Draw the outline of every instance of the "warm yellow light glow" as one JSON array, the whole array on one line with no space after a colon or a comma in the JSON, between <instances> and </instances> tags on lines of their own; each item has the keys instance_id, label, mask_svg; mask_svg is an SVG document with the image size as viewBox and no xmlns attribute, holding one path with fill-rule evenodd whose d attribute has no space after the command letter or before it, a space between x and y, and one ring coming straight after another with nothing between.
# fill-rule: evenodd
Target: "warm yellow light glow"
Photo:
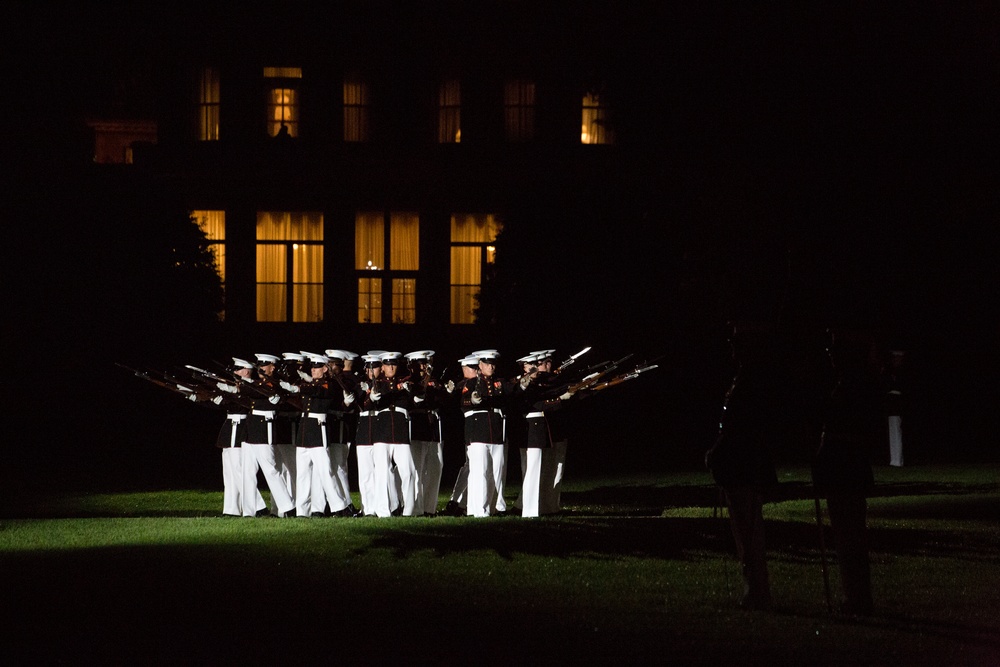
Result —
<instances>
[{"instance_id":1,"label":"warm yellow light glow","mask_svg":"<svg viewBox=\"0 0 1000 667\"><path fill-rule=\"evenodd\" d=\"M263 71L263 76L266 78L302 78L302 69L297 67L265 67Z\"/></svg>"}]
</instances>

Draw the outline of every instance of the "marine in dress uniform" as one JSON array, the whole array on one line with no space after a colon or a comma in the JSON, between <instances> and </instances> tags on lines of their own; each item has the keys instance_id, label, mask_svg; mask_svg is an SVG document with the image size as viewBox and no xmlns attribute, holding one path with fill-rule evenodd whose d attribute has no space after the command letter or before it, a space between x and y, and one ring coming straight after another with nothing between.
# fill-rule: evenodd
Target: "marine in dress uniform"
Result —
<instances>
[{"instance_id":1,"label":"marine in dress uniform","mask_svg":"<svg viewBox=\"0 0 1000 667\"><path fill-rule=\"evenodd\" d=\"M376 411L374 452L375 474L375 514L380 517L389 517L398 509L403 516L417 515L416 500L416 478L410 443L409 411L412 407L412 383L397 374L403 358L400 352L385 352L379 356L382 364L382 376L375 384L375 388L369 395ZM394 508L392 499L396 482L394 476L393 465L399 473L400 494L398 507Z\"/></svg>"},{"instance_id":2,"label":"marine in dress uniform","mask_svg":"<svg viewBox=\"0 0 1000 667\"><path fill-rule=\"evenodd\" d=\"M329 360L330 377L341 391L340 399L332 401L330 405L328 423L330 459L338 482L349 502L345 516L355 516L359 511L350 500L350 479L349 470L350 448L357 426L357 415L355 403L355 393L357 382L355 375L345 367L358 356L354 353L339 349L327 349L326 354Z\"/></svg>"},{"instance_id":3,"label":"marine in dress uniform","mask_svg":"<svg viewBox=\"0 0 1000 667\"><path fill-rule=\"evenodd\" d=\"M333 388L327 375L329 359L322 355L309 355L311 383L295 384L282 381L281 386L289 392L297 395L301 409L296 446L296 508L298 516L323 516L328 503L331 514L342 513L351 503L335 476L328 447L330 443L328 416L330 405L335 401L342 404L342 392L339 387Z\"/></svg>"},{"instance_id":4,"label":"marine in dress uniform","mask_svg":"<svg viewBox=\"0 0 1000 667\"><path fill-rule=\"evenodd\" d=\"M358 465L359 489L362 504L361 516L374 516L376 499L375 482L374 444L376 436L376 419L377 409L372 399L371 394L381 376L381 360L377 355L367 354L362 356L366 378L357 384L354 394L356 398L352 403L358 406L357 423L354 441Z\"/></svg>"},{"instance_id":5,"label":"marine in dress uniform","mask_svg":"<svg viewBox=\"0 0 1000 667\"><path fill-rule=\"evenodd\" d=\"M469 470L468 447L468 441L464 440L462 449L464 461L457 474L453 490L442 513L449 516L462 516L466 515ZM457 409L461 412L462 389L468 380L476 378L478 374L478 358L468 356L458 360L463 375L461 383L457 385L452 381L448 381L444 386L447 396L446 400L457 404Z\"/></svg>"},{"instance_id":6,"label":"marine in dress uniform","mask_svg":"<svg viewBox=\"0 0 1000 667\"><path fill-rule=\"evenodd\" d=\"M221 391L210 400L226 410L226 419L221 428L216 443L221 451L224 488L224 498L223 515L239 517L243 515L243 496L242 463L243 453L242 444L245 439L245 424L249 411L249 402L238 394ZM233 374L249 382L254 368L250 362L234 357L232 369ZM266 508L266 504L258 489L250 499L250 510L253 514Z\"/></svg>"},{"instance_id":7,"label":"marine in dress uniform","mask_svg":"<svg viewBox=\"0 0 1000 667\"><path fill-rule=\"evenodd\" d=\"M411 447L416 473L416 514L434 516L437 512L437 506L444 460L443 453L440 407L443 407L446 391L433 376L433 350L420 350L405 355L410 367L410 376L413 387L413 406L410 411Z\"/></svg>"},{"instance_id":8,"label":"marine in dress uniform","mask_svg":"<svg viewBox=\"0 0 1000 667\"><path fill-rule=\"evenodd\" d=\"M261 471L270 490L274 506L271 511L278 516L287 517L294 516L295 504L289 489L279 470L274 447L274 442L287 442L291 440L290 423L276 420L278 405L281 401L280 389L276 381L271 378L278 358L272 355L257 354L257 367L261 375L260 379L252 383L250 388L240 387L245 395L250 393L250 412L246 422L246 439L243 445L243 497L252 497L257 487L257 470ZM255 516L252 508L244 504L243 510L244 516ZM285 428L278 432L280 426Z\"/></svg>"},{"instance_id":9,"label":"marine in dress uniform","mask_svg":"<svg viewBox=\"0 0 1000 667\"><path fill-rule=\"evenodd\" d=\"M506 502L503 496L506 467L506 447L505 414L510 392L508 385L495 374L496 365L499 355L497 350L478 350L469 356L477 357L479 369L477 377L466 381L462 389L462 403L469 462L467 515L483 517L506 512Z\"/></svg>"},{"instance_id":10,"label":"marine in dress uniform","mask_svg":"<svg viewBox=\"0 0 1000 667\"><path fill-rule=\"evenodd\" d=\"M558 388L557 375L552 372L552 350L539 350L519 359L524 371L514 389L519 419L512 421L511 442L520 448L522 476L521 494L514 506L520 508L523 517L534 517L559 512L561 483L567 443L566 429L560 412L572 395L569 391L552 395Z\"/></svg>"}]
</instances>

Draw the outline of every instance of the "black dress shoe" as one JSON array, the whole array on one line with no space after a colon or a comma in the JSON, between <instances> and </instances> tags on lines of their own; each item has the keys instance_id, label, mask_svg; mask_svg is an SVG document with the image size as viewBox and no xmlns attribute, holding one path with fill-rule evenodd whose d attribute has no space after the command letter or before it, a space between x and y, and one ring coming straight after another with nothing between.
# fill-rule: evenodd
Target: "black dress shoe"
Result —
<instances>
[{"instance_id":1,"label":"black dress shoe","mask_svg":"<svg viewBox=\"0 0 1000 667\"><path fill-rule=\"evenodd\" d=\"M261 517L265 517L270 515L269 510L265 508L265 509L258 510L255 514L255 517L259 518Z\"/></svg>"},{"instance_id":2,"label":"black dress shoe","mask_svg":"<svg viewBox=\"0 0 1000 667\"><path fill-rule=\"evenodd\" d=\"M391 516L396 517L402 516L403 512L403 508L400 507L395 510L391 511Z\"/></svg>"},{"instance_id":3,"label":"black dress shoe","mask_svg":"<svg viewBox=\"0 0 1000 667\"><path fill-rule=\"evenodd\" d=\"M321 512L312 512L310 516L312 517L310 518L322 518L326 516L325 513Z\"/></svg>"}]
</instances>

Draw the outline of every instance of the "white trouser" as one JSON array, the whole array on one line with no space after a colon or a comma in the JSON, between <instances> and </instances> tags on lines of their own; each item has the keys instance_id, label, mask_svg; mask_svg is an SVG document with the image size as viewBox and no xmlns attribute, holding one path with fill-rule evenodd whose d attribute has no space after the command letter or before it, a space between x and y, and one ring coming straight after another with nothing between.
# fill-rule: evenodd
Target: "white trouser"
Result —
<instances>
[{"instance_id":1,"label":"white trouser","mask_svg":"<svg viewBox=\"0 0 1000 667\"><path fill-rule=\"evenodd\" d=\"M427 441L415 440L411 440L410 446L410 450L414 471L413 475L414 493L414 515L422 515L424 511L423 479L426 456L428 451Z\"/></svg>"},{"instance_id":2,"label":"white trouser","mask_svg":"<svg viewBox=\"0 0 1000 667\"><path fill-rule=\"evenodd\" d=\"M561 483L563 475L567 446L567 442L565 440L552 443L551 448L542 449L539 494L539 515L545 515L559 512L561 507Z\"/></svg>"},{"instance_id":3,"label":"white trouser","mask_svg":"<svg viewBox=\"0 0 1000 667\"><path fill-rule=\"evenodd\" d=\"M333 442L328 447L330 460L335 480L342 498L346 499L348 505L352 504L350 493L349 468L350 445L345 443Z\"/></svg>"},{"instance_id":4,"label":"white trouser","mask_svg":"<svg viewBox=\"0 0 1000 667\"><path fill-rule=\"evenodd\" d=\"M294 503L296 496L297 475L296 471L297 453L297 448L294 444L286 443L274 444L276 466Z\"/></svg>"},{"instance_id":5,"label":"white trouser","mask_svg":"<svg viewBox=\"0 0 1000 667\"><path fill-rule=\"evenodd\" d=\"M897 415L888 417L888 424L890 448L890 466L901 467L904 465L903 454L903 447L901 423L901 417Z\"/></svg>"},{"instance_id":6,"label":"white trouser","mask_svg":"<svg viewBox=\"0 0 1000 667\"><path fill-rule=\"evenodd\" d=\"M242 506L243 493L242 464L243 452L240 446L222 449L222 462L224 489L224 501L223 514L240 517L243 513ZM252 503L251 513L255 514L258 510L266 508L266 504L259 490L255 490Z\"/></svg>"},{"instance_id":7,"label":"white trouser","mask_svg":"<svg viewBox=\"0 0 1000 667\"><path fill-rule=\"evenodd\" d=\"M520 453L522 472L521 492L518 501L522 517L539 517L539 497L541 482L541 476L543 452L542 448L521 448Z\"/></svg>"},{"instance_id":8,"label":"white trouser","mask_svg":"<svg viewBox=\"0 0 1000 667\"><path fill-rule=\"evenodd\" d=\"M374 468L374 487L376 495L374 500L375 514L380 517L388 517L400 503L403 508L403 514L407 516L415 515L415 471L409 444L395 444L376 442L373 446ZM392 469L393 462L399 475L400 489L400 496L396 502L392 501L394 494L392 488L396 483Z\"/></svg>"},{"instance_id":9,"label":"white trouser","mask_svg":"<svg viewBox=\"0 0 1000 667\"><path fill-rule=\"evenodd\" d=\"M418 504L422 504L423 514L435 514L437 510L443 467L443 447L440 441L411 441L411 448L420 445L424 450L422 462L422 468L418 466Z\"/></svg>"},{"instance_id":10,"label":"white trouser","mask_svg":"<svg viewBox=\"0 0 1000 667\"><path fill-rule=\"evenodd\" d=\"M243 487L242 498L252 498L257 491L257 470L262 471L271 493L275 511L282 514L293 511L295 507L294 501L278 470L273 445L254 443L243 443L243 459L242 463L243 471ZM251 504L243 503L243 516L254 516L255 511Z\"/></svg>"},{"instance_id":11,"label":"white trouser","mask_svg":"<svg viewBox=\"0 0 1000 667\"><path fill-rule=\"evenodd\" d=\"M359 491L363 513L370 516L375 514L375 494L374 471L375 467L374 460L374 445L355 445L357 459L359 483Z\"/></svg>"},{"instance_id":12,"label":"white trouser","mask_svg":"<svg viewBox=\"0 0 1000 667\"><path fill-rule=\"evenodd\" d=\"M506 467L506 446L502 444L472 442L468 447L469 468L467 514L471 516L482 517L490 516L494 507L499 512L506 512L506 504L503 495L503 484Z\"/></svg>"},{"instance_id":13,"label":"white trouser","mask_svg":"<svg viewBox=\"0 0 1000 667\"><path fill-rule=\"evenodd\" d=\"M465 460L458 472L455 484L448 502L454 502L463 507L467 506L467 495L469 471L468 449L466 446Z\"/></svg>"},{"instance_id":14,"label":"white trouser","mask_svg":"<svg viewBox=\"0 0 1000 667\"><path fill-rule=\"evenodd\" d=\"M349 502L343 495L339 483L334 476L328 450L324 447L314 447L308 448L298 447L297 452L296 472L297 483L296 508L298 516L309 516L313 512L323 512L328 502L333 513L342 510L349 506Z\"/></svg>"}]
</instances>

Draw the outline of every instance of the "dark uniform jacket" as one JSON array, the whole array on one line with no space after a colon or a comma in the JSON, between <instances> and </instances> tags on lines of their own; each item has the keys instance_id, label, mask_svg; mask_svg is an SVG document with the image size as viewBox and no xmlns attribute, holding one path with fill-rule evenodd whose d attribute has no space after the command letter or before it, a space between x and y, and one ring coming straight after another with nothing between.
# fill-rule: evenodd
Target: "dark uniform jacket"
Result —
<instances>
[{"instance_id":1,"label":"dark uniform jacket","mask_svg":"<svg viewBox=\"0 0 1000 667\"><path fill-rule=\"evenodd\" d=\"M490 444L505 444L504 414L510 395L509 385L499 378L493 377L488 379L481 376L464 381L462 388L461 400L465 418L465 443L478 442ZM482 400L478 405L472 402L472 396L475 391Z\"/></svg>"}]
</instances>

